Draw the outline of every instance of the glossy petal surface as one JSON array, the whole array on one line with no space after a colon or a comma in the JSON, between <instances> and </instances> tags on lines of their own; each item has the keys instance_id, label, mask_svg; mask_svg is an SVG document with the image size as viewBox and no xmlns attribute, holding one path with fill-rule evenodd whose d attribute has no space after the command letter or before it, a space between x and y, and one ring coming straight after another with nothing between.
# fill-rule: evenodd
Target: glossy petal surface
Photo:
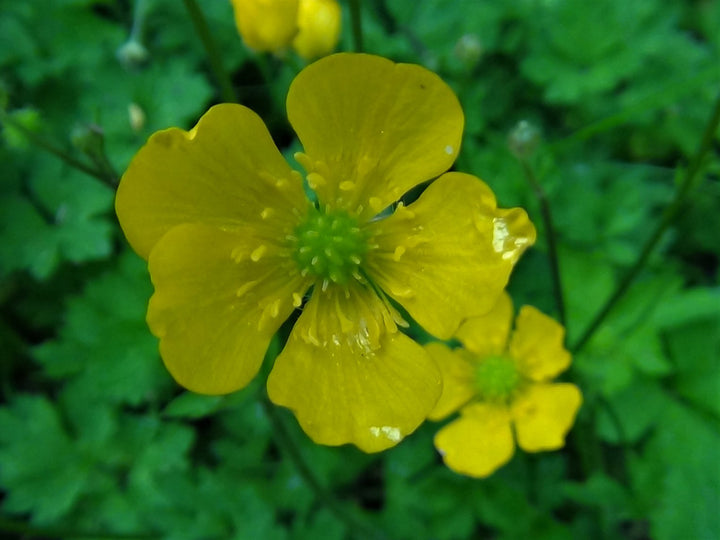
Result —
<instances>
[{"instance_id":1,"label":"glossy petal surface","mask_svg":"<svg viewBox=\"0 0 720 540\"><path fill-rule=\"evenodd\" d=\"M515 324L515 330L510 340L509 353L517 360L519 369L525 377L535 381L548 381L567 369L571 361L571 355L563 346L565 330L559 323L531 306L523 306L519 312Z\"/></svg>"},{"instance_id":2,"label":"glossy petal surface","mask_svg":"<svg viewBox=\"0 0 720 540\"><path fill-rule=\"evenodd\" d=\"M151 253L149 267L155 290L149 305L147 319L152 332L160 338L160 352L166 366L178 383L195 392L207 394L223 394L243 388L258 371L271 338L293 309L292 295L307 286L297 274L294 278L282 264L288 262L271 252L256 262L251 257L258 245L249 234L239 235L200 225L183 225L174 228L161 239Z\"/></svg>"},{"instance_id":3,"label":"glossy petal surface","mask_svg":"<svg viewBox=\"0 0 720 540\"><path fill-rule=\"evenodd\" d=\"M319 60L299 73L290 88L287 100L288 117L299 138L310 161L308 167L320 177L309 177L322 202L354 211L362 204L361 216L371 217L395 201L410 188L447 170L455 159L459 150L464 120L460 105L452 91L437 75L417 65L397 64L381 57L359 54L336 54Z\"/></svg>"},{"instance_id":4,"label":"glossy petal surface","mask_svg":"<svg viewBox=\"0 0 720 540\"><path fill-rule=\"evenodd\" d=\"M460 418L445 426L435 435L434 444L448 467L458 473L480 478L489 476L498 468L510 460L514 452L514 445L509 412L505 406L476 403L463 408Z\"/></svg>"},{"instance_id":5,"label":"glossy petal surface","mask_svg":"<svg viewBox=\"0 0 720 540\"><path fill-rule=\"evenodd\" d=\"M524 451L533 452L561 448L564 444L565 435L573 424L578 410L582 402L582 397L579 390L575 385L567 383L558 383L554 384L537 384L529 386L513 403L511 408L518 444Z\"/></svg>"},{"instance_id":6,"label":"glossy petal surface","mask_svg":"<svg viewBox=\"0 0 720 540\"><path fill-rule=\"evenodd\" d=\"M116 211L124 233L134 250L146 260L156 242L174 226L186 223L200 223L228 230L238 229L250 223L258 233L282 239L296 218L292 211L296 208L304 209L306 202L300 177L293 173L276 147L262 121L255 113L240 105L224 104L211 108L189 132L173 128L155 133L135 156L121 180L116 197Z\"/></svg>"},{"instance_id":7,"label":"glossy petal surface","mask_svg":"<svg viewBox=\"0 0 720 540\"><path fill-rule=\"evenodd\" d=\"M403 334L388 329L383 319L363 322L362 315L382 312L383 306L374 294L354 294L349 297L331 288L324 294L316 291L293 329L286 347L278 357L267 383L269 397L275 404L291 408L305 432L317 443L331 445L354 444L366 452L375 452L393 446L418 427L438 399L441 389L440 374L437 367L422 347ZM366 303L365 307L358 306L358 302ZM346 314L338 317L338 311Z\"/></svg>"},{"instance_id":8,"label":"glossy petal surface","mask_svg":"<svg viewBox=\"0 0 720 540\"><path fill-rule=\"evenodd\" d=\"M474 369L465 352L460 349L452 350L442 343L432 342L425 345L425 349L438 366L442 374L443 386L441 396L429 416L429 420L440 420L459 409L474 397L476 390L473 383L474 379Z\"/></svg>"},{"instance_id":9,"label":"glossy petal surface","mask_svg":"<svg viewBox=\"0 0 720 540\"><path fill-rule=\"evenodd\" d=\"M464 319L486 313L494 306L507 282L514 263L516 243L510 252L504 240L516 231L504 226L503 241L498 243L497 235L495 198L489 188L475 176L459 173L447 173L432 183L416 202L407 207L398 208L390 217L369 223L368 228L379 248L369 253L366 268L368 275L390 296L400 303L418 323L440 339L450 339ZM522 229L530 229L533 236L523 238L521 250L530 245L534 239L534 229L525 215L524 222L518 219L512 223Z\"/></svg>"},{"instance_id":10,"label":"glossy petal surface","mask_svg":"<svg viewBox=\"0 0 720 540\"><path fill-rule=\"evenodd\" d=\"M468 319L461 325L455 335L463 344L467 350L481 357L500 355L505 352L510 332L513 314L512 300L506 292L502 293L494 307L485 315Z\"/></svg>"}]
</instances>

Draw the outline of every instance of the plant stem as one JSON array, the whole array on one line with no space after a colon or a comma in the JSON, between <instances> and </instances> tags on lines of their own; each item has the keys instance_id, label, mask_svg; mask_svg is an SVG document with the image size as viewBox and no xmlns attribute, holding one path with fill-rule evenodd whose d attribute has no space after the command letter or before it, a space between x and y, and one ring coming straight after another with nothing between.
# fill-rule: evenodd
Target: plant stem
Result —
<instances>
[{"instance_id":1,"label":"plant stem","mask_svg":"<svg viewBox=\"0 0 720 540\"><path fill-rule=\"evenodd\" d=\"M222 100L226 102L236 102L237 98L229 76L223 65L222 58L206 21L196 1L197 0L183 0L185 6L192 20L194 28L204 47L210 63L210 66L215 76L220 87L220 92Z\"/></svg>"},{"instance_id":2,"label":"plant stem","mask_svg":"<svg viewBox=\"0 0 720 540\"><path fill-rule=\"evenodd\" d=\"M713 138L720 122L720 93L715 101L714 107L700 143L699 147L676 192L673 200L665 211L662 218L652 234L645 244L638 259L624 277L614 292L597 314L584 332L571 349L576 355L589 341L599 327L624 295L646 264L652 252L683 206L691 190L695 185L695 180L703 165L706 156L711 149Z\"/></svg>"},{"instance_id":3,"label":"plant stem","mask_svg":"<svg viewBox=\"0 0 720 540\"><path fill-rule=\"evenodd\" d=\"M285 454L291 459L300 475L316 496L334 515L346 525L351 536L361 538L385 538L385 535L347 510L317 478L306 462L287 429L275 405L270 402L265 394L259 399L272 426L272 432L278 445Z\"/></svg>"},{"instance_id":4,"label":"plant stem","mask_svg":"<svg viewBox=\"0 0 720 540\"><path fill-rule=\"evenodd\" d=\"M548 199L545 192L529 164L527 158L519 157L520 162L527 180L531 186L540 205L541 216L546 233L548 248L548 256L553 286L553 290L559 322L566 327L566 316L564 296L562 288L560 267L556 241L556 232Z\"/></svg>"},{"instance_id":5,"label":"plant stem","mask_svg":"<svg viewBox=\"0 0 720 540\"><path fill-rule=\"evenodd\" d=\"M363 52L363 40L362 23L361 4L360 0L350 0L349 4L350 6L351 21L354 47L355 52Z\"/></svg>"},{"instance_id":6,"label":"plant stem","mask_svg":"<svg viewBox=\"0 0 720 540\"><path fill-rule=\"evenodd\" d=\"M22 133L30 142L36 146L57 157L68 165L82 172L99 180L114 190L117 187L118 179L116 175L111 174L110 170L104 171L92 167L75 158L65 151L27 128L20 123L16 121L4 111L0 111L0 121L9 125L14 129Z\"/></svg>"}]
</instances>

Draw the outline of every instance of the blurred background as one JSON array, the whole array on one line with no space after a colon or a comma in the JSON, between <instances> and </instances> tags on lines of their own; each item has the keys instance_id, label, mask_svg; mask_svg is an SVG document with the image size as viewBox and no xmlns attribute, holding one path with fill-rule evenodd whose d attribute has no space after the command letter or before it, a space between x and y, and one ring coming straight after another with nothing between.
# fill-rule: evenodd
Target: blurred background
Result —
<instances>
[{"instance_id":1,"label":"blurred background","mask_svg":"<svg viewBox=\"0 0 720 540\"><path fill-rule=\"evenodd\" d=\"M445 468L431 441L439 425L428 422L394 449L369 456L352 447L329 448L313 445L287 411L262 406L262 377L240 392L220 398L185 393L166 373L143 317L152 289L145 264L127 246L113 212L113 196L120 174L151 133L172 126L190 128L223 94L190 6L195 6L209 29L238 101L259 113L287 157L300 148L284 115L287 87L306 61L291 51L281 55L256 53L243 46L227 1L131 0L0 0L0 532L9 538L330 539L356 538L501 539L547 538L720 539L720 165L717 130L706 131L720 87L720 2L705 0L519 0L512 2L481 0L366 0L360 8L363 50L399 61L423 64L454 88L466 113L465 139L454 169L478 175L494 189L501 207L525 206L539 230L539 242L520 262L509 286L517 306L528 303L558 318L543 201L552 211L570 349L576 352L569 378L583 389L584 405L563 451L530 455L521 453L487 480L467 479ZM628 290L592 334L585 332L657 232L658 238ZM339 50L355 49L350 4L344 2ZM697 160L705 131L706 153ZM282 347L282 331L272 346Z\"/></svg>"}]
</instances>

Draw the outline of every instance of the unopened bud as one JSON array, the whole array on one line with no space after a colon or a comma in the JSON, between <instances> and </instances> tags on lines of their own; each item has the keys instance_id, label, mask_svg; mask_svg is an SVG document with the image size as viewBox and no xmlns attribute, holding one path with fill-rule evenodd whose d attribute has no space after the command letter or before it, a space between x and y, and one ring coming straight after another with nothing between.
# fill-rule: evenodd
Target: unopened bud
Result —
<instances>
[{"instance_id":1,"label":"unopened bud","mask_svg":"<svg viewBox=\"0 0 720 540\"><path fill-rule=\"evenodd\" d=\"M129 123L131 127L134 132L140 132L144 128L146 121L146 116L144 111L137 103L131 102L128 106L128 111Z\"/></svg>"},{"instance_id":2,"label":"unopened bud","mask_svg":"<svg viewBox=\"0 0 720 540\"><path fill-rule=\"evenodd\" d=\"M298 30L297 20L298 16L298 0L277 0L269 2L265 0L231 0L234 11L236 26L246 46L258 52L268 52L279 53L286 49L291 43Z\"/></svg>"},{"instance_id":3,"label":"unopened bud","mask_svg":"<svg viewBox=\"0 0 720 540\"><path fill-rule=\"evenodd\" d=\"M128 69L136 68L141 66L146 63L149 57L149 53L143 44L134 39L130 39L117 50L116 55L121 64Z\"/></svg>"},{"instance_id":4,"label":"unopened bud","mask_svg":"<svg viewBox=\"0 0 720 540\"><path fill-rule=\"evenodd\" d=\"M519 159L525 159L530 157L534 152L540 142L541 136L538 128L526 120L522 120L513 128L508 137L508 146L515 156Z\"/></svg>"},{"instance_id":5,"label":"unopened bud","mask_svg":"<svg viewBox=\"0 0 720 540\"><path fill-rule=\"evenodd\" d=\"M298 23L299 31L293 42L293 46L297 53L305 59L309 60L330 54L338 43L341 27L341 9L336 0L299 0Z\"/></svg>"},{"instance_id":6,"label":"unopened bud","mask_svg":"<svg viewBox=\"0 0 720 540\"><path fill-rule=\"evenodd\" d=\"M484 52L484 48L480 39L476 34L464 34L457 42L453 50L454 55L458 58L467 69L472 69L478 64Z\"/></svg>"}]
</instances>

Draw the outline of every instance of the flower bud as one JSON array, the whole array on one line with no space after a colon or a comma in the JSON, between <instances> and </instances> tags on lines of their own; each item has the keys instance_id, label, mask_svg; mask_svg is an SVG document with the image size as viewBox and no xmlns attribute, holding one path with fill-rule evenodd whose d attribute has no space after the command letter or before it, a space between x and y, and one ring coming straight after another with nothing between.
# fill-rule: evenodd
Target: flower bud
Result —
<instances>
[{"instance_id":1,"label":"flower bud","mask_svg":"<svg viewBox=\"0 0 720 540\"><path fill-rule=\"evenodd\" d=\"M280 52L290 45L298 30L297 20L298 14L298 0L231 0L234 9L235 21L239 32L245 44L250 48L259 52Z\"/></svg>"},{"instance_id":2,"label":"flower bud","mask_svg":"<svg viewBox=\"0 0 720 540\"><path fill-rule=\"evenodd\" d=\"M130 39L117 49L116 55L121 64L128 69L139 67L147 61L149 57L149 53L143 44L134 39Z\"/></svg>"},{"instance_id":3,"label":"flower bud","mask_svg":"<svg viewBox=\"0 0 720 540\"><path fill-rule=\"evenodd\" d=\"M454 55L458 58L467 69L472 69L477 65L481 58L484 51L482 43L477 35L473 34L465 34L458 40L453 50Z\"/></svg>"},{"instance_id":4,"label":"flower bud","mask_svg":"<svg viewBox=\"0 0 720 540\"><path fill-rule=\"evenodd\" d=\"M530 157L534 152L540 142L541 136L538 128L526 120L522 120L513 128L508 137L508 145L513 154L519 159L525 159Z\"/></svg>"},{"instance_id":5,"label":"flower bud","mask_svg":"<svg viewBox=\"0 0 720 540\"><path fill-rule=\"evenodd\" d=\"M293 42L293 47L302 58L309 60L323 56L332 52L338 43L341 27L341 9L336 0L300 0L298 16L299 32Z\"/></svg>"},{"instance_id":6,"label":"flower bud","mask_svg":"<svg viewBox=\"0 0 720 540\"><path fill-rule=\"evenodd\" d=\"M131 102L128 106L128 113L129 123L133 131L137 133L141 131L145 125L146 121L146 116L144 111L136 102Z\"/></svg>"}]
</instances>

